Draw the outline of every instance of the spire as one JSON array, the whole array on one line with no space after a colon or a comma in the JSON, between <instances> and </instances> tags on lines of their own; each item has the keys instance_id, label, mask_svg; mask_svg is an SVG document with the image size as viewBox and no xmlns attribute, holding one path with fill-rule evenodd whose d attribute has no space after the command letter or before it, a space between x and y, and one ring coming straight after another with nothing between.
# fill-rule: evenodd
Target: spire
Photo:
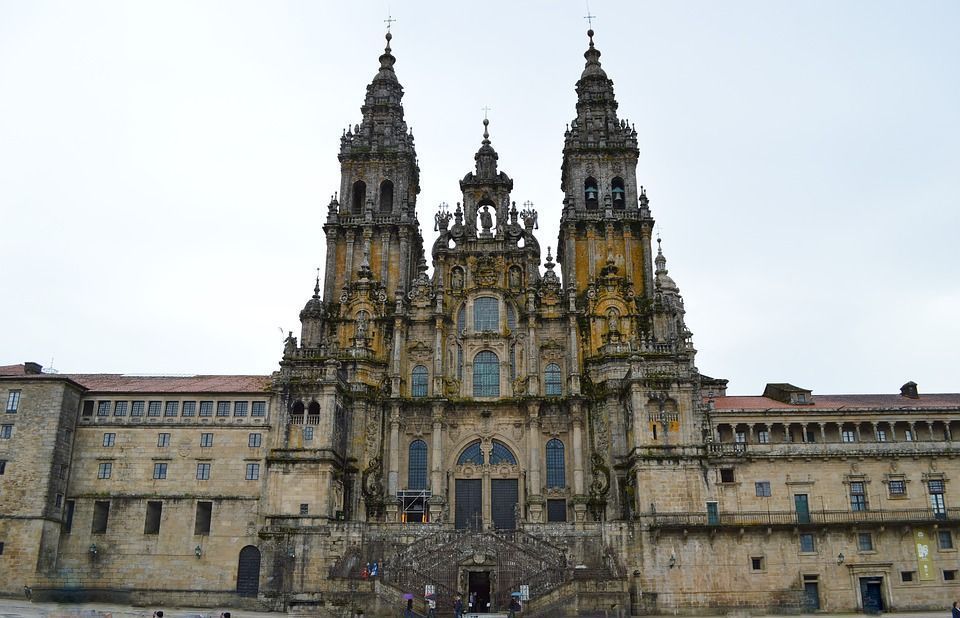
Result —
<instances>
[{"instance_id":1,"label":"spire","mask_svg":"<svg viewBox=\"0 0 960 618\"><path fill-rule=\"evenodd\" d=\"M489 130L489 120L484 117L483 124L484 128L481 146L475 156L476 166L476 177L479 179L491 179L496 178L498 174L497 167L498 155L491 145Z\"/></svg>"},{"instance_id":2,"label":"spire","mask_svg":"<svg viewBox=\"0 0 960 618\"><path fill-rule=\"evenodd\" d=\"M662 251L661 240L659 235L657 239L658 249L658 253L655 259L656 268L655 277L655 287L661 290L666 291L679 292L678 288L675 282L669 275L666 266L666 259Z\"/></svg>"},{"instance_id":3,"label":"spire","mask_svg":"<svg viewBox=\"0 0 960 618\"><path fill-rule=\"evenodd\" d=\"M389 79L392 77L383 73L386 71L392 74L394 73L393 67L397 59L392 54L390 43L392 39L392 34L388 31L385 36L386 42L384 53L379 57L380 65L380 71L377 76L378 78L382 76ZM393 74L392 79L396 79L395 74Z\"/></svg>"}]
</instances>

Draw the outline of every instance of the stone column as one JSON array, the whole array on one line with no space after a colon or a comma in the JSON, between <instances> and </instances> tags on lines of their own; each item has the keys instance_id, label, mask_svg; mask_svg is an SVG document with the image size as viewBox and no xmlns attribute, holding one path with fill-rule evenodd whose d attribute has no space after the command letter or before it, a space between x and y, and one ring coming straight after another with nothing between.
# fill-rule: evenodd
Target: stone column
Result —
<instances>
[{"instance_id":1,"label":"stone column","mask_svg":"<svg viewBox=\"0 0 960 618\"><path fill-rule=\"evenodd\" d=\"M916 422L914 421L910 421L909 424L910 437L911 441L916 441L917 439L916 426Z\"/></svg>"},{"instance_id":2,"label":"stone column","mask_svg":"<svg viewBox=\"0 0 960 618\"><path fill-rule=\"evenodd\" d=\"M389 264L391 260L390 243L390 233L389 229L381 230L381 266L380 281L389 289L389 285L391 282L389 280Z\"/></svg>"},{"instance_id":3,"label":"stone column","mask_svg":"<svg viewBox=\"0 0 960 618\"><path fill-rule=\"evenodd\" d=\"M443 458L442 439L444 404L439 402L433 404L432 411L432 418L433 422L432 429L431 473L430 521L437 521L443 508Z\"/></svg>"},{"instance_id":4,"label":"stone column","mask_svg":"<svg viewBox=\"0 0 960 618\"><path fill-rule=\"evenodd\" d=\"M826 436L825 423L817 423L818 426L820 431L821 441L826 444Z\"/></svg>"},{"instance_id":5,"label":"stone column","mask_svg":"<svg viewBox=\"0 0 960 618\"><path fill-rule=\"evenodd\" d=\"M654 294L653 276L651 238L651 228L647 225L643 225L641 229L641 241L644 264L644 294L648 299L652 299Z\"/></svg>"},{"instance_id":6,"label":"stone column","mask_svg":"<svg viewBox=\"0 0 960 618\"><path fill-rule=\"evenodd\" d=\"M324 277L324 301L329 303L334 301L334 291L336 276L336 251L338 243L337 240L338 233L336 228L331 227L327 230L326 239L326 257Z\"/></svg>"},{"instance_id":7,"label":"stone column","mask_svg":"<svg viewBox=\"0 0 960 618\"><path fill-rule=\"evenodd\" d=\"M540 495L542 486L540 468L540 437L539 402L532 402L527 405L528 419L528 434L529 468L527 477L529 493L533 495Z\"/></svg>"},{"instance_id":8,"label":"stone column","mask_svg":"<svg viewBox=\"0 0 960 618\"><path fill-rule=\"evenodd\" d=\"M402 226L399 231L400 257L399 274L400 278L397 283L397 287L405 292L409 289L409 278L411 270L411 266L409 258L410 246L410 230L407 226Z\"/></svg>"},{"instance_id":9,"label":"stone column","mask_svg":"<svg viewBox=\"0 0 960 618\"><path fill-rule=\"evenodd\" d=\"M352 280L354 273L353 260L354 262L354 248L356 236L355 230L348 230L346 234L346 250L344 270L344 284L348 283Z\"/></svg>"},{"instance_id":10,"label":"stone column","mask_svg":"<svg viewBox=\"0 0 960 618\"><path fill-rule=\"evenodd\" d=\"M399 450L400 408L399 404L392 404L390 420L390 446L388 476L388 494L391 496L396 496L398 489L399 465Z\"/></svg>"},{"instance_id":11,"label":"stone column","mask_svg":"<svg viewBox=\"0 0 960 618\"><path fill-rule=\"evenodd\" d=\"M481 449L483 456L484 465L481 466L482 474L481 486L482 488L482 517L484 530L488 530L492 528L492 500L491 491L492 489L490 467L489 463L492 451L492 442L488 439L484 439L481 443Z\"/></svg>"},{"instance_id":12,"label":"stone column","mask_svg":"<svg viewBox=\"0 0 960 618\"><path fill-rule=\"evenodd\" d=\"M581 526L586 520L587 506L584 493L584 458L582 438L583 412L580 403L573 403L571 407L572 427L572 435L574 462L574 517L577 527Z\"/></svg>"}]
</instances>

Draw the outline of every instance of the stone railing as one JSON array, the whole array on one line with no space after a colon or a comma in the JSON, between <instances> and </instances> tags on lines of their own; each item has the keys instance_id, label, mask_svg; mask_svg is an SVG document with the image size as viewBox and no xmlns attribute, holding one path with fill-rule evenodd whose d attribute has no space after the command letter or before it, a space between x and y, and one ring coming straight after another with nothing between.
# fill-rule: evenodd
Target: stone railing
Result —
<instances>
[{"instance_id":1,"label":"stone railing","mask_svg":"<svg viewBox=\"0 0 960 618\"><path fill-rule=\"evenodd\" d=\"M682 529L697 528L794 526L799 525L897 524L948 522L960 522L960 508L952 507L939 512L924 508L906 509L884 509L857 511L823 510L800 513L793 511L745 511L710 514L703 512L654 513L641 516L652 528L663 529Z\"/></svg>"},{"instance_id":2,"label":"stone railing","mask_svg":"<svg viewBox=\"0 0 960 618\"><path fill-rule=\"evenodd\" d=\"M940 441L838 442L805 442L751 443L723 442L712 442L707 444L707 451L710 456L719 457L828 457L833 456L856 457L861 456L868 457L898 455L906 456L937 455L960 451L960 442Z\"/></svg>"}]
</instances>

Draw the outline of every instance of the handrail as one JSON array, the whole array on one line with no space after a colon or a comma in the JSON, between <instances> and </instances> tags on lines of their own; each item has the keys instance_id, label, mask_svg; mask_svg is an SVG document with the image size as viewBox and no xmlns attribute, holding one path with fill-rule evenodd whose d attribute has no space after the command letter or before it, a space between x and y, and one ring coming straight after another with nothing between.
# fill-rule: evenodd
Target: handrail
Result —
<instances>
[{"instance_id":1,"label":"handrail","mask_svg":"<svg viewBox=\"0 0 960 618\"><path fill-rule=\"evenodd\" d=\"M656 528L697 527L799 525L818 525L864 523L896 523L954 521L960 520L960 507L952 507L940 512L927 508L897 509L881 509L857 511L827 510L812 510L807 513L798 513L794 511L746 511L722 512L712 515L705 512L690 512L656 513L640 516Z\"/></svg>"}]
</instances>

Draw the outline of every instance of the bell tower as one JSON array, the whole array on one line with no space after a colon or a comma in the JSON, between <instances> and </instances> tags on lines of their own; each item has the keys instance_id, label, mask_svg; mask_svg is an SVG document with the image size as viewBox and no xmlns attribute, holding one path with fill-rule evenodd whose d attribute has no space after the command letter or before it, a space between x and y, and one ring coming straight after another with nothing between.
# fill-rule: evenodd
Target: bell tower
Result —
<instances>
[{"instance_id":1,"label":"bell tower","mask_svg":"<svg viewBox=\"0 0 960 618\"><path fill-rule=\"evenodd\" d=\"M561 186L565 196L557 254L562 269L564 288L583 292L591 280L598 279L611 261L621 275L629 279L637 293L652 299L653 271L650 261L652 220L643 189L637 186L636 168L639 155L636 130L624 120L618 119L613 84L599 63L600 51L594 46L592 29L588 31L589 46L584 55L586 63L576 87L577 96L576 116L565 132Z\"/></svg>"}]
</instances>

